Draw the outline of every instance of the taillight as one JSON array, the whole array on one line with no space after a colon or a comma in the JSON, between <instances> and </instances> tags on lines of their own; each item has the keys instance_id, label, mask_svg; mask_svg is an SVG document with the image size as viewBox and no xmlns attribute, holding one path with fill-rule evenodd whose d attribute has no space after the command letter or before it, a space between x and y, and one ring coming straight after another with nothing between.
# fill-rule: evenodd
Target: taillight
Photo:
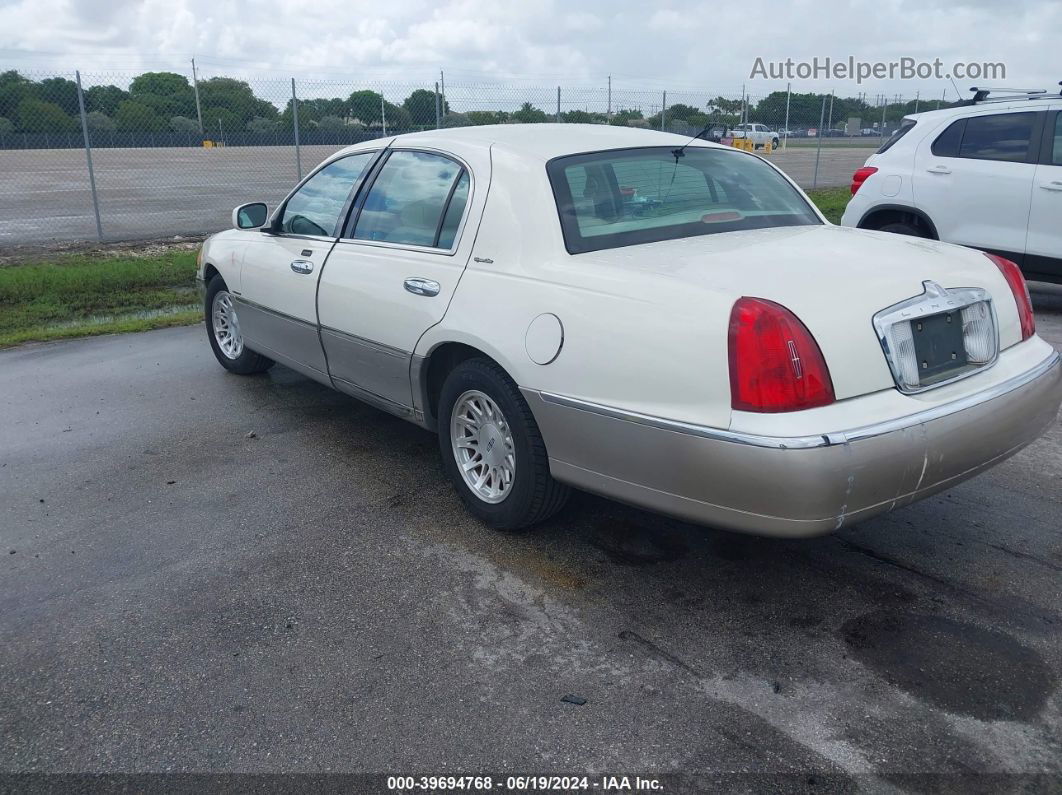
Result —
<instances>
[{"instance_id":1,"label":"taillight","mask_svg":"<svg viewBox=\"0 0 1062 795\"><path fill-rule=\"evenodd\" d=\"M865 181L872 175L879 170L875 167L864 166L854 172L850 188L852 196L856 193Z\"/></svg>"},{"instance_id":2,"label":"taillight","mask_svg":"<svg viewBox=\"0 0 1062 795\"><path fill-rule=\"evenodd\" d=\"M1010 260L993 254L986 253L987 257L995 263L1008 283L1017 306L1023 342L1035 333L1035 320L1030 295L1026 281L1017 264Z\"/></svg>"},{"instance_id":3,"label":"taillight","mask_svg":"<svg viewBox=\"0 0 1062 795\"><path fill-rule=\"evenodd\" d=\"M816 342L808 330L794 314L779 304L760 298L742 297L733 306L729 326L729 360L732 406L736 410L773 413L805 409L831 404L835 399L832 383L826 363Z\"/></svg>"}]
</instances>

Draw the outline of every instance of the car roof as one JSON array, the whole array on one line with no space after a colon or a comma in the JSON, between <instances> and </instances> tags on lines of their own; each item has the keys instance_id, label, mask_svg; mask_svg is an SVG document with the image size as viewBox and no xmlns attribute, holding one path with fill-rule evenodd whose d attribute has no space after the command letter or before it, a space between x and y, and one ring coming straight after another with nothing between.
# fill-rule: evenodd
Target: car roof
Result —
<instances>
[{"instance_id":1,"label":"car roof","mask_svg":"<svg viewBox=\"0 0 1062 795\"><path fill-rule=\"evenodd\" d=\"M908 118L917 120L935 118L954 118L986 112L995 111L1004 112L1018 110L1047 110L1048 106L1045 102L1058 102L1062 100L1057 94L1050 94L1037 99L1031 99L1024 97L1008 100L1002 99L985 102L959 105L951 107L911 114L905 114L904 118Z\"/></svg>"},{"instance_id":2,"label":"car roof","mask_svg":"<svg viewBox=\"0 0 1062 795\"><path fill-rule=\"evenodd\" d=\"M398 135L391 142L391 146L421 146L458 152L465 146L502 148L531 159L544 162L561 156L601 150L659 146L681 146L690 142L689 136L631 127L600 124L537 123L533 124L504 124L448 128ZM380 144L371 140L343 150L344 154ZM717 148L728 148L696 138L690 145Z\"/></svg>"}]
</instances>

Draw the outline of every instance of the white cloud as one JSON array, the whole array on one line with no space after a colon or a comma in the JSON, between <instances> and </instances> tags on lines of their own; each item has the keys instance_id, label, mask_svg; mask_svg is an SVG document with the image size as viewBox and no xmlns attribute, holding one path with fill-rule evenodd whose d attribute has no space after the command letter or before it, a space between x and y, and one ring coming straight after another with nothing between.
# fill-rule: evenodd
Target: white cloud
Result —
<instances>
[{"instance_id":1,"label":"white cloud","mask_svg":"<svg viewBox=\"0 0 1062 795\"><path fill-rule=\"evenodd\" d=\"M325 0L251 3L238 0L8 0L0 5L0 66L45 71L112 73L168 68L187 72L193 54L204 73L277 81L289 76L361 83L383 80L430 85L445 68L448 87L488 82L541 86L543 97L557 85L603 86L611 73L615 90L667 88L671 97L684 91L734 94L746 83L753 94L766 93L779 85L748 79L755 57L774 60L854 56L865 61L890 60L903 56L946 61L1002 61L1008 66L1007 84L1051 86L1062 78L1053 65L1053 32L1062 29L1062 4L1049 0L1003 3L993 0L882 0L824 5L821 0L804 0L758 8L739 3L722 3L707 7L686 2L643 3L632 0L534 1L502 4L496 0ZM801 90L827 91L935 95L949 86L946 82L888 82L864 84L821 80L801 83Z\"/></svg>"}]
</instances>

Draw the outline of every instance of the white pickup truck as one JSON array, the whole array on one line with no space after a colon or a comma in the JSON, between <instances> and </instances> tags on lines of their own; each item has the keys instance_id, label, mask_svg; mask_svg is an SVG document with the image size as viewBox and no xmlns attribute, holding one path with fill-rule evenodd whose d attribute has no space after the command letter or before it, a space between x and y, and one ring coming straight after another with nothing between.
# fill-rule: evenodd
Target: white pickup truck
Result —
<instances>
[{"instance_id":1,"label":"white pickup truck","mask_svg":"<svg viewBox=\"0 0 1062 795\"><path fill-rule=\"evenodd\" d=\"M755 148L762 148L769 142L773 148L779 147L779 134L773 131L763 124L755 123L745 123L736 125L732 130L731 133L734 138L751 138Z\"/></svg>"}]
</instances>

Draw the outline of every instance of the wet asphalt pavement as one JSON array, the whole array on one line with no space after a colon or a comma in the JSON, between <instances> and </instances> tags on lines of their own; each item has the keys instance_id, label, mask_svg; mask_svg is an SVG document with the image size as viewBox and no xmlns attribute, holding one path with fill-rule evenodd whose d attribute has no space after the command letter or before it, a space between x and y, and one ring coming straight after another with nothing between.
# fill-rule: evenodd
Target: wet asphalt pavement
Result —
<instances>
[{"instance_id":1,"label":"wet asphalt pavement","mask_svg":"<svg viewBox=\"0 0 1062 795\"><path fill-rule=\"evenodd\" d=\"M666 774L670 791L708 789L1056 791L1062 781L1062 429L1057 422L1044 439L983 476L921 503L825 538L802 541L761 540L693 526L579 494L561 516L528 535L499 535L470 520L442 476L432 435L277 367L261 377L232 377L215 364L202 326L40 345L0 353L0 771L348 771L412 774ZM1062 294L1036 298L1040 333L1062 349Z\"/></svg>"}]
</instances>

